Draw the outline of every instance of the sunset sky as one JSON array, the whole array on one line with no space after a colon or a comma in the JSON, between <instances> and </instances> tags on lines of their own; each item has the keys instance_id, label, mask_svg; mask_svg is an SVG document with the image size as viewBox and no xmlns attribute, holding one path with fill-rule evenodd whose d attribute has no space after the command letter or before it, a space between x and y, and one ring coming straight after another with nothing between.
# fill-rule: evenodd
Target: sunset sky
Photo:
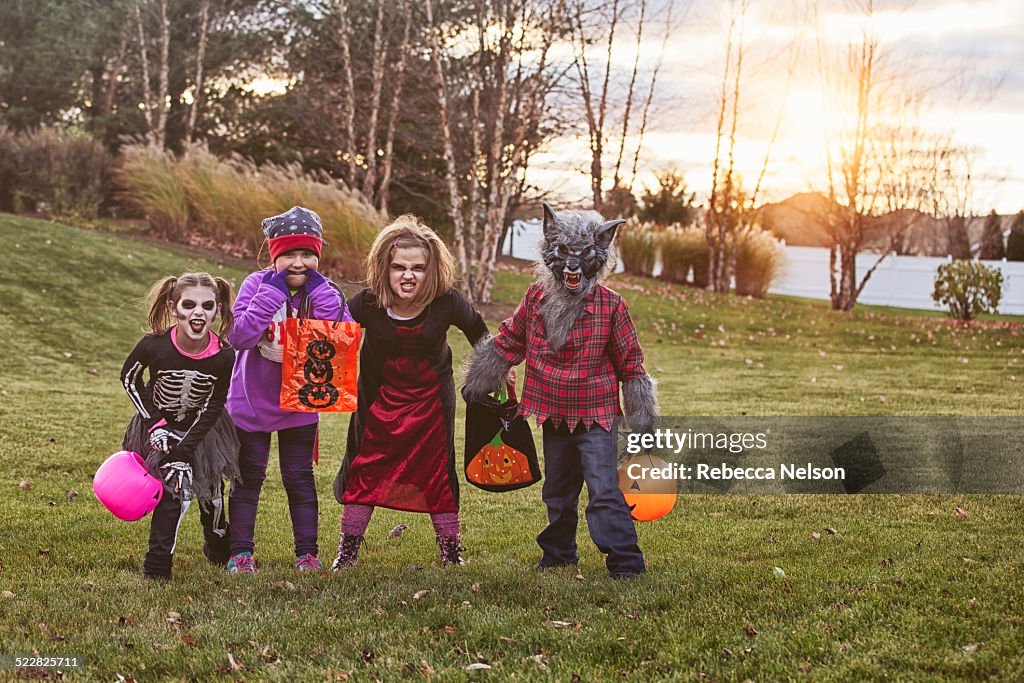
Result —
<instances>
[{"instance_id":1,"label":"sunset sky","mask_svg":"<svg viewBox=\"0 0 1024 683\"><path fill-rule=\"evenodd\" d=\"M973 210L983 214L994 208L1005 214L1024 209L1024 57L1024 4L1016 0L983 0L964 2L939 1L911 3L876 3L872 26L893 74L925 89L933 102L921 110L920 125L937 132L951 134L957 143L975 148ZM781 127L764 185L766 200L779 200L797 192L823 188L825 130L830 117L840 116L818 78L818 46L833 55L860 39L863 18L849 2L751 1L746 20L747 49L737 151L740 175L751 185L760 170L770 136L781 108ZM653 185L652 170L673 168L685 171L690 188L704 194L709 188L714 147L714 123L729 20L728 2L674 0L676 28L671 33L657 85L656 109L641 151L641 172L634 192L639 195L644 183ZM588 195L588 181L583 172L588 154L585 137L557 139L538 160L531 178L572 202ZM640 80L644 89L661 50L663 28L651 26L640 53L648 74ZM626 78L633 60L635 35L622 35L615 62ZM668 0L655 0L655 12L663 17ZM602 48L590 54L593 64L603 59ZM794 69L787 87L787 67Z\"/></svg>"}]
</instances>

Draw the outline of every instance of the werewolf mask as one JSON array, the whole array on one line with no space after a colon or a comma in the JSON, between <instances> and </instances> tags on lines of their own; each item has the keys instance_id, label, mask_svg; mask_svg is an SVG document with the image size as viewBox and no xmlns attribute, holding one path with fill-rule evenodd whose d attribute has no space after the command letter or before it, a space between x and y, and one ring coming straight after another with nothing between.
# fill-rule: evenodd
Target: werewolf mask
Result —
<instances>
[{"instance_id":1,"label":"werewolf mask","mask_svg":"<svg viewBox=\"0 0 1024 683\"><path fill-rule=\"evenodd\" d=\"M620 219L605 222L601 215L594 211L568 211L556 212L548 205L544 203L543 238L541 249L542 260L556 282L560 282L565 292L575 296L585 295L602 274L609 258L609 249L617 227L626 221Z\"/></svg>"}]
</instances>

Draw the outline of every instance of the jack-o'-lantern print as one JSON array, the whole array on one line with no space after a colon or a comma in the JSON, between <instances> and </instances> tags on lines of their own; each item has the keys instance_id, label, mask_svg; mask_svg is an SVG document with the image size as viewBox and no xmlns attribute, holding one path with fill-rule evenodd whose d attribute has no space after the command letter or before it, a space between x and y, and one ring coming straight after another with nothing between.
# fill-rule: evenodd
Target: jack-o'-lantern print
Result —
<instances>
[{"instance_id":1,"label":"jack-o'-lantern print","mask_svg":"<svg viewBox=\"0 0 1024 683\"><path fill-rule=\"evenodd\" d=\"M336 387L331 383L334 375L331 360L336 352L332 343L325 339L314 339L307 344L306 350L309 357L303 366L303 376L308 382L298 390L298 398L301 403L313 409L323 409L331 406L339 400L339 393Z\"/></svg>"},{"instance_id":2,"label":"jack-o'-lantern print","mask_svg":"<svg viewBox=\"0 0 1024 683\"><path fill-rule=\"evenodd\" d=\"M528 458L525 454L507 445L503 442L500 431L490 443L481 448L466 467L466 476L472 482L485 485L504 485L527 482L531 481L531 472Z\"/></svg>"},{"instance_id":3,"label":"jack-o'-lantern print","mask_svg":"<svg viewBox=\"0 0 1024 683\"><path fill-rule=\"evenodd\" d=\"M313 339L307 346L307 352L311 358L321 361L328 361L335 356L336 350L333 344L329 341L325 339Z\"/></svg>"}]
</instances>

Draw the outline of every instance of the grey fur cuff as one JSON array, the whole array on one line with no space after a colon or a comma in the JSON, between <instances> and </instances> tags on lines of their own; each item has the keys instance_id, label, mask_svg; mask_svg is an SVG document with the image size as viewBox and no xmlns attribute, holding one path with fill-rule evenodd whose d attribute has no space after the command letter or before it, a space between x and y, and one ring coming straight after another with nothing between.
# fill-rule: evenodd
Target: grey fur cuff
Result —
<instances>
[{"instance_id":1,"label":"grey fur cuff","mask_svg":"<svg viewBox=\"0 0 1024 683\"><path fill-rule=\"evenodd\" d=\"M465 383L463 391L464 398L468 401L479 401L497 389L505 378L511 365L498 352L493 342L493 337L489 335L478 341L474 348L464 372Z\"/></svg>"},{"instance_id":2,"label":"grey fur cuff","mask_svg":"<svg viewBox=\"0 0 1024 683\"><path fill-rule=\"evenodd\" d=\"M655 379L648 375L622 383L622 392L624 408L629 426L633 431L647 431L651 429L654 421L660 414L660 409L658 404Z\"/></svg>"}]
</instances>

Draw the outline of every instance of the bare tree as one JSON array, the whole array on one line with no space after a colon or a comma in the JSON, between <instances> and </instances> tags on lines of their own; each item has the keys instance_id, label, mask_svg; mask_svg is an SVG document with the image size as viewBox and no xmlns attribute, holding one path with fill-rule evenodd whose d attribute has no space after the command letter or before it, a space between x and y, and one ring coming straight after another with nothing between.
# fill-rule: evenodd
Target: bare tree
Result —
<instances>
[{"instance_id":1,"label":"bare tree","mask_svg":"<svg viewBox=\"0 0 1024 683\"><path fill-rule=\"evenodd\" d=\"M156 0L157 34L158 38L157 91L154 95L151 90L148 49L142 7L149 4L149 0L139 0L134 6L134 16L138 38L138 44L142 73L143 103L148 142L163 149L166 140L169 88L169 70L170 24L167 14L167 0ZM153 115L154 109L156 113L155 121Z\"/></svg>"},{"instance_id":2,"label":"bare tree","mask_svg":"<svg viewBox=\"0 0 1024 683\"><path fill-rule=\"evenodd\" d=\"M745 190L736 166L739 124L743 113L747 87L745 65L748 47L745 37L745 23L750 7L749 0L734 0L731 5L725 56L719 91L715 133L716 141L712 170L711 188L704 217L705 235L709 250L708 289L724 293L730 290L740 242L745 234L753 228L758 215L756 207L781 127L786 100L798 60L798 51L795 46L787 51L789 60L785 68L786 77L774 123L755 184L749 191ZM766 103L760 101L759 106L765 109Z\"/></svg>"},{"instance_id":3,"label":"bare tree","mask_svg":"<svg viewBox=\"0 0 1024 683\"><path fill-rule=\"evenodd\" d=\"M928 149L936 147L922 133L918 123L927 88L911 82L913 67L904 59L897 68L872 27L876 10L874 0L865 0L857 5L864 22L859 37L838 57L821 54L819 64L837 119L843 122L830 132L826 142L827 214L822 217L827 229L830 253L830 296L833 310L851 310L871 276L889 253L899 250L902 238L922 209L928 208L929 196L936 186L925 179L930 170ZM879 258L858 278L856 256L881 238L882 244Z\"/></svg>"},{"instance_id":4,"label":"bare tree","mask_svg":"<svg viewBox=\"0 0 1024 683\"><path fill-rule=\"evenodd\" d=\"M673 0L664 5L660 17L651 17L647 0L575 0L572 10L574 64L589 144L589 174L592 204L596 210L615 210L617 214L623 210L622 197L631 198L638 164L656 84L669 36L675 28ZM662 36L661 51L648 76L641 72L641 52L646 33L658 19ZM632 34L634 51L626 82L619 82L619 48L615 37L621 33ZM647 93L637 124L638 91L649 76ZM636 137L630 176L626 177L625 172L630 154L626 146L634 144L629 139L631 135ZM611 188L605 189L605 171L612 168ZM597 45L603 46L599 59L594 59L589 52ZM605 158L609 145L614 156L610 161ZM594 61L599 64L595 72Z\"/></svg>"},{"instance_id":5,"label":"bare tree","mask_svg":"<svg viewBox=\"0 0 1024 683\"><path fill-rule=\"evenodd\" d=\"M425 3L430 41L430 55L441 137L448 210L453 226L452 247L462 271L465 295L475 303L489 302L500 239L531 159L545 133L540 129L548 97L567 70L548 62L553 43L567 34L570 18L562 0L480 0L471 7L470 15L464 23L451 16L439 16L433 2ZM470 55L459 55L471 44L474 48ZM455 145L455 130L463 144Z\"/></svg>"},{"instance_id":6,"label":"bare tree","mask_svg":"<svg viewBox=\"0 0 1024 683\"><path fill-rule=\"evenodd\" d=\"M210 0L203 0L200 9L200 24L198 40L196 51L194 83L195 92L189 108L184 134L184 142L186 146L190 144L195 126L197 114L200 108L203 94L204 64L208 40L208 31L210 20Z\"/></svg>"}]
</instances>

